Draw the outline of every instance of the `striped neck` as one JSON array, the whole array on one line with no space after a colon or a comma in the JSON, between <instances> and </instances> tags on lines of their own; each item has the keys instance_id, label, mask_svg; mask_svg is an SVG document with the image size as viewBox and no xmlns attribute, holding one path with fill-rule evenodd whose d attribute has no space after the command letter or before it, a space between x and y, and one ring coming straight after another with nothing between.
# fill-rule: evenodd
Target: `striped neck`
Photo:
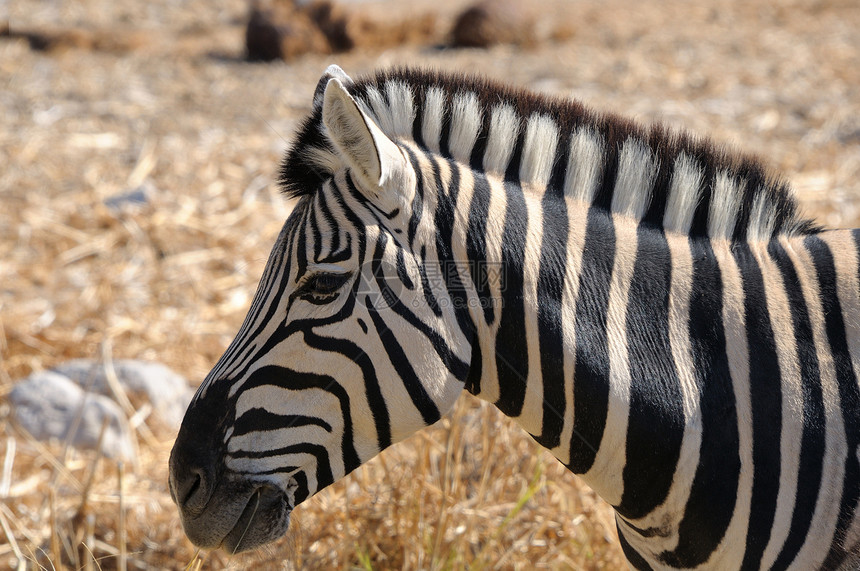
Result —
<instances>
[{"instance_id":1,"label":"striped neck","mask_svg":"<svg viewBox=\"0 0 860 571\"><path fill-rule=\"evenodd\" d=\"M827 418L840 418L837 400L815 392L816 354L822 352L823 325L816 342L810 320L824 321L813 284L829 274L813 263L815 253L833 247L854 253L856 236L845 230L806 236L779 236L754 243L686 236L573 200L552 201L515 182L460 168L453 229L440 224L442 235L449 233L456 267L470 268L497 263L499 280L480 281L487 274L471 273L477 303L469 303L476 336L469 390L511 417L616 509L622 545L636 566L691 568L706 564L714 568L769 568L774 561L790 560L800 548L804 534L822 532L823 542L834 524L814 502L798 501L795 515L773 520L775 512L790 514L795 496L792 488L781 496L778 466L816 477L818 455L798 453L800 439L825 438L815 431ZM836 505L825 488L817 502Z\"/></svg>"}]
</instances>

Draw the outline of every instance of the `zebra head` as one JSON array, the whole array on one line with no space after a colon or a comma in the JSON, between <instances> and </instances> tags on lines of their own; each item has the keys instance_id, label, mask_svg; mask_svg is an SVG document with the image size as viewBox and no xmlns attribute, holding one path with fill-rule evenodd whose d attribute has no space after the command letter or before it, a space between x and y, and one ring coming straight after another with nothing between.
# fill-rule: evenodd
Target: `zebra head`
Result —
<instances>
[{"instance_id":1,"label":"zebra head","mask_svg":"<svg viewBox=\"0 0 860 571\"><path fill-rule=\"evenodd\" d=\"M353 81L334 65L321 79L314 98L314 112L305 125L315 144L294 146L289 159L309 163L320 178L294 193L301 196L275 244L251 308L238 335L200 387L188 409L170 457L170 490L188 537L200 547L243 551L276 539L286 532L295 505L347 474L391 444L438 420L454 405L469 372L472 338L453 304L445 304L447 286L438 279L440 268L429 268L425 260L438 259L434 215L435 192L423 183L408 149L385 132L371 106L349 92ZM301 181L287 178L283 182L292 189Z\"/></svg>"}]
</instances>

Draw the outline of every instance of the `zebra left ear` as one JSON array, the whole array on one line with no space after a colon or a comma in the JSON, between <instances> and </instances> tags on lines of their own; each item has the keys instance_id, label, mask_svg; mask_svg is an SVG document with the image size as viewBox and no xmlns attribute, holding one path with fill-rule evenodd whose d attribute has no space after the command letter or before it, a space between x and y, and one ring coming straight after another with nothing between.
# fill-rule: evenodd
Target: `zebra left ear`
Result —
<instances>
[{"instance_id":1,"label":"zebra left ear","mask_svg":"<svg viewBox=\"0 0 860 571\"><path fill-rule=\"evenodd\" d=\"M313 99L313 108L315 111L322 106L325 90L329 81L333 78L337 78L345 85L351 85L355 82L338 66L333 64L328 66L319 81L315 89Z\"/></svg>"},{"instance_id":2,"label":"zebra left ear","mask_svg":"<svg viewBox=\"0 0 860 571\"><path fill-rule=\"evenodd\" d=\"M322 119L327 131L327 135L341 156L359 179L361 190L371 194L370 198L380 198L385 187L398 183L406 164L403 154L394 142L386 136L371 117L363 111L338 78L328 80L323 99Z\"/></svg>"}]
</instances>

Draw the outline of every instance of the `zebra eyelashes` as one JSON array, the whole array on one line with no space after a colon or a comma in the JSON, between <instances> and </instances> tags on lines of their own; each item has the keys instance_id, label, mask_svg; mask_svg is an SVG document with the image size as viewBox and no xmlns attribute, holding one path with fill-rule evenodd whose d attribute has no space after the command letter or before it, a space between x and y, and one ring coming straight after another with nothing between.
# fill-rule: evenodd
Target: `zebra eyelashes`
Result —
<instances>
[{"instance_id":1,"label":"zebra eyelashes","mask_svg":"<svg viewBox=\"0 0 860 571\"><path fill-rule=\"evenodd\" d=\"M334 273L336 272L317 272L308 275L304 278L296 290L293 296L317 305L322 305L334 301L340 291L352 276L352 272Z\"/></svg>"}]
</instances>

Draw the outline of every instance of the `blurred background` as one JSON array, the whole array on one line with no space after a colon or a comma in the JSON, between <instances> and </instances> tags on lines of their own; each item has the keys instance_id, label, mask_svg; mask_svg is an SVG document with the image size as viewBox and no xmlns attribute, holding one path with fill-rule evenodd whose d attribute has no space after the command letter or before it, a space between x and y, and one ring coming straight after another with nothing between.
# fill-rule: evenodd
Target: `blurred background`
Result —
<instances>
[{"instance_id":1,"label":"blurred background","mask_svg":"<svg viewBox=\"0 0 860 571\"><path fill-rule=\"evenodd\" d=\"M134 569L310 568L409 569L521 568L616 569L623 565L610 511L599 499L500 413L467 397L439 424L399 445L296 509L288 538L251 554L198 553L184 537L167 489L167 459L176 429L155 397L164 390L127 396L115 383L130 359L164 364L196 388L241 325L274 239L291 208L274 183L280 158L309 107L316 82L327 65L335 62L353 77L392 65L416 65L477 73L546 93L579 99L592 107L683 128L761 157L791 181L806 213L835 228L860 224L860 3L854 0L547 0L541 2L434 0L271 1L223 0L0 0L0 459L0 564L13 568ZM13 386L81 357L106 367L109 396L120 412L94 427L95 441L76 445L66 437L38 441L25 425ZM111 451L104 445L109 424L116 423L129 447Z\"/></svg>"}]
</instances>

